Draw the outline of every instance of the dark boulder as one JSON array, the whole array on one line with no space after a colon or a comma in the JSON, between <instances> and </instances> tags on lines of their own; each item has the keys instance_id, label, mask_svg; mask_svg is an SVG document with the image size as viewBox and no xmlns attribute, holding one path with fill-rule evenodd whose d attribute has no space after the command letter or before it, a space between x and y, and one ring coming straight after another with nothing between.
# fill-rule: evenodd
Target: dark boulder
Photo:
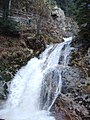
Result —
<instances>
[{"instance_id":1,"label":"dark boulder","mask_svg":"<svg viewBox=\"0 0 90 120\"><path fill-rule=\"evenodd\" d=\"M0 99L2 100L3 98L3 100L7 99L8 93L9 93L8 90L8 86L6 82L5 82L1 76L0 77Z\"/></svg>"},{"instance_id":2,"label":"dark boulder","mask_svg":"<svg viewBox=\"0 0 90 120\"><path fill-rule=\"evenodd\" d=\"M34 51L40 50L41 53L45 48L45 44L43 38L40 36L36 36L33 38L28 37L26 41L25 42L28 48L31 49L36 50Z\"/></svg>"},{"instance_id":3,"label":"dark boulder","mask_svg":"<svg viewBox=\"0 0 90 120\"><path fill-rule=\"evenodd\" d=\"M76 67L68 67L70 66L63 68L61 75L62 77L62 93L65 94L70 93L68 92L75 94L76 92L75 91L80 87L78 86L83 86L84 82L86 82L85 75L82 71L79 71L81 70Z\"/></svg>"}]
</instances>

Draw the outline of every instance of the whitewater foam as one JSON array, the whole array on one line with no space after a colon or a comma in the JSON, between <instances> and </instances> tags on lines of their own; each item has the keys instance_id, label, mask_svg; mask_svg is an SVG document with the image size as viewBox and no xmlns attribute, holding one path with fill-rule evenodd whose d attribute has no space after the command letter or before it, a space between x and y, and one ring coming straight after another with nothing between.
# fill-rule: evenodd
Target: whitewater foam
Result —
<instances>
[{"instance_id":1,"label":"whitewater foam","mask_svg":"<svg viewBox=\"0 0 90 120\"><path fill-rule=\"evenodd\" d=\"M54 117L50 116L50 112L49 112L55 101L58 95L60 94L61 90L61 86L62 82L61 79L61 75L59 75L59 83L54 93L55 94L52 101L49 106L48 105L46 110L42 109L41 111L40 106L40 96L42 85L44 75L51 69L55 68L58 65L59 61L64 67L67 63L67 58L70 53L72 49L70 46L71 38L67 38L69 39L67 41L65 37L65 42L58 44L48 46L46 50L40 55L40 59L36 58L32 58L27 64L27 65L21 68L16 74L14 78L11 83L10 89L10 93L8 97L8 99L2 110L0 110L0 118L8 120L55 120ZM63 59L60 61L60 57L63 56ZM47 100L49 100L48 98Z\"/></svg>"}]
</instances>

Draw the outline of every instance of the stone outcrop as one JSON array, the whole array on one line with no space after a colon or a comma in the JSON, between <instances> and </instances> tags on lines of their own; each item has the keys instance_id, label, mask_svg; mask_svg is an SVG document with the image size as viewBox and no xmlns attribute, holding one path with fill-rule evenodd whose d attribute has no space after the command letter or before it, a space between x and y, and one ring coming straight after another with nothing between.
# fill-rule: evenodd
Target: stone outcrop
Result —
<instances>
[{"instance_id":1,"label":"stone outcrop","mask_svg":"<svg viewBox=\"0 0 90 120\"><path fill-rule=\"evenodd\" d=\"M48 70L49 72L48 73L44 75L44 77L41 90L41 100L40 104L41 102L41 107L42 109L46 109L47 110L49 106L50 106L53 101L52 101L54 98L56 94L57 89L59 84L59 76L58 69L53 69L55 70Z\"/></svg>"},{"instance_id":2,"label":"stone outcrop","mask_svg":"<svg viewBox=\"0 0 90 120\"><path fill-rule=\"evenodd\" d=\"M64 37L67 37L76 36L79 31L79 28L77 24L73 19L73 18L66 17L63 10L60 8L58 8L57 6L53 8L51 14L51 15L53 18L55 22L58 27L62 32Z\"/></svg>"},{"instance_id":3,"label":"stone outcrop","mask_svg":"<svg viewBox=\"0 0 90 120\"><path fill-rule=\"evenodd\" d=\"M7 99L8 93L8 86L6 82L4 81L2 77L0 77L0 100L2 100Z\"/></svg>"},{"instance_id":4,"label":"stone outcrop","mask_svg":"<svg viewBox=\"0 0 90 120\"><path fill-rule=\"evenodd\" d=\"M54 19L55 21L56 19L59 25L59 28L62 29L63 32L65 32L65 25L66 27L65 22L65 18L66 20L64 12L60 7L59 9L56 5L52 10L51 15Z\"/></svg>"},{"instance_id":5,"label":"stone outcrop","mask_svg":"<svg viewBox=\"0 0 90 120\"><path fill-rule=\"evenodd\" d=\"M59 95L55 102L54 106L52 107L52 111L55 110L58 115L57 114L57 119L60 120L58 117L60 114L62 117L63 113L61 112L64 112L65 116L68 116L69 118L66 117L63 119L68 120L68 119L77 120L77 119L81 120L88 117L86 116L89 116L89 108L90 100L89 102L90 96L90 91L86 88L89 88L90 79L87 79L85 72L80 70L78 67L71 67L69 66L64 68L63 67L61 75L62 77L62 89L60 97Z\"/></svg>"}]
</instances>

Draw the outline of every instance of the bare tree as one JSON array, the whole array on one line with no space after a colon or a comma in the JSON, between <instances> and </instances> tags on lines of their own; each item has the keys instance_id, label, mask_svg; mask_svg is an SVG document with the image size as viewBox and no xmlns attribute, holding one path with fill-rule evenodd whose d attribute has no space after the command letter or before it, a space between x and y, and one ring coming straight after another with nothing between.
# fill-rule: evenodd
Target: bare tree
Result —
<instances>
[{"instance_id":1,"label":"bare tree","mask_svg":"<svg viewBox=\"0 0 90 120\"><path fill-rule=\"evenodd\" d=\"M33 0L33 10L37 13L38 17L37 22L37 35L41 34L40 33L41 27L41 25L43 18L48 18L49 14L49 11L47 5L46 5L44 0Z\"/></svg>"}]
</instances>

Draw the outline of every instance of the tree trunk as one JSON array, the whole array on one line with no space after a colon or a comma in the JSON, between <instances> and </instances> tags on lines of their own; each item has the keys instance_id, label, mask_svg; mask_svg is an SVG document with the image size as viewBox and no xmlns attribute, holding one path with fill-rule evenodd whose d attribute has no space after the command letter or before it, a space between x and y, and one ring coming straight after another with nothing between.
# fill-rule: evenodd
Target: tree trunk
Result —
<instances>
[{"instance_id":1,"label":"tree trunk","mask_svg":"<svg viewBox=\"0 0 90 120\"><path fill-rule=\"evenodd\" d=\"M41 24L41 15L37 21L37 33L35 34L39 35L40 34Z\"/></svg>"},{"instance_id":2,"label":"tree trunk","mask_svg":"<svg viewBox=\"0 0 90 120\"><path fill-rule=\"evenodd\" d=\"M11 4L12 0L9 0L9 12L11 8Z\"/></svg>"},{"instance_id":3,"label":"tree trunk","mask_svg":"<svg viewBox=\"0 0 90 120\"><path fill-rule=\"evenodd\" d=\"M9 9L9 1L11 0L4 0L3 3L3 20L7 21L6 20L8 19Z\"/></svg>"}]
</instances>

